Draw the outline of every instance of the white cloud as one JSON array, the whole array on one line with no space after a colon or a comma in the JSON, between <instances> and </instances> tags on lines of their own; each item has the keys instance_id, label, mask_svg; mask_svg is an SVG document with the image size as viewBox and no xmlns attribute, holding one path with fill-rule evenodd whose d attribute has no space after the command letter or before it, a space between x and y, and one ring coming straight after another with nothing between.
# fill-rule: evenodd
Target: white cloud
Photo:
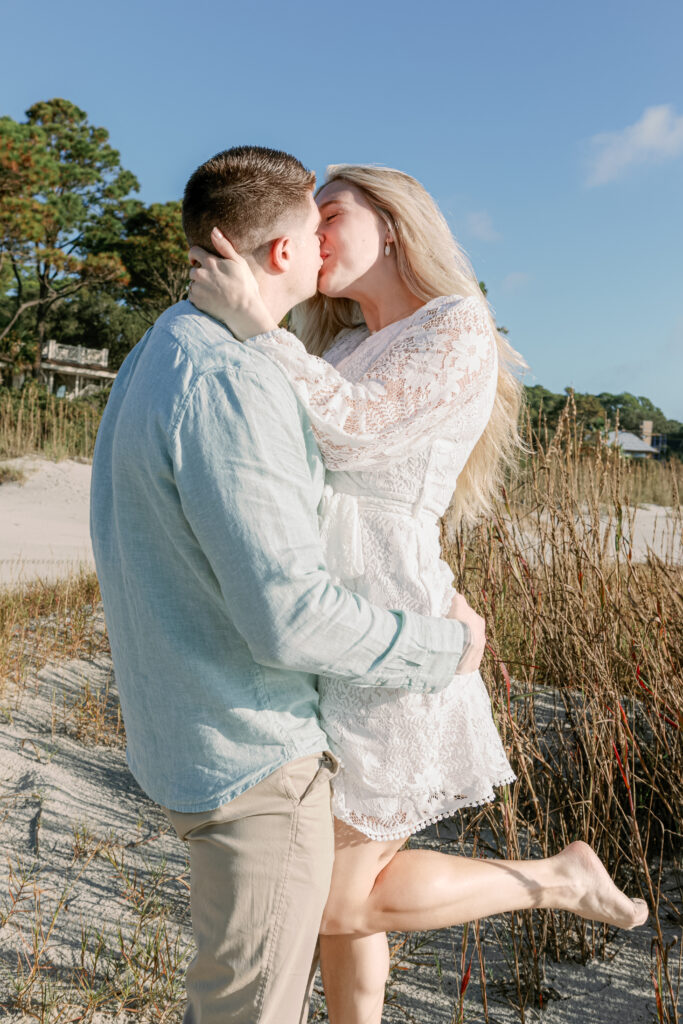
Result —
<instances>
[{"instance_id":1,"label":"white cloud","mask_svg":"<svg viewBox=\"0 0 683 1024\"><path fill-rule=\"evenodd\" d=\"M526 272L518 271L509 273L502 279L502 288L509 292L518 291L531 281L531 274Z\"/></svg>"},{"instance_id":2,"label":"white cloud","mask_svg":"<svg viewBox=\"0 0 683 1024\"><path fill-rule=\"evenodd\" d=\"M683 116L676 114L672 104L648 107L638 121L619 131L597 134L588 141L592 151L589 156L586 183L589 187L600 185L616 180L632 164L658 162L675 157L683 152Z\"/></svg>"},{"instance_id":3,"label":"white cloud","mask_svg":"<svg viewBox=\"0 0 683 1024\"><path fill-rule=\"evenodd\" d=\"M502 236L494 227L490 215L485 211L474 211L469 213L466 219L466 230L469 235L479 240L487 242L494 242L500 240Z\"/></svg>"}]
</instances>

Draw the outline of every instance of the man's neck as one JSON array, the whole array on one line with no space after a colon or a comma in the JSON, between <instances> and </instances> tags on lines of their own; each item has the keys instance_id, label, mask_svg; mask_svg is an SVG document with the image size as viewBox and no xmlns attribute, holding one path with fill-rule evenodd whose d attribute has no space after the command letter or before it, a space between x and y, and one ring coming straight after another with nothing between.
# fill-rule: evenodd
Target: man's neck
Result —
<instances>
[{"instance_id":1,"label":"man's neck","mask_svg":"<svg viewBox=\"0 0 683 1024\"><path fill-rule=\"evenodd\" d=\"M284 317L294 305L289 296L284 294L284 290L279 285L279 280L253 268L261 296L265 305L276 323L280 323Z\"/></svg>"}]
</instances>

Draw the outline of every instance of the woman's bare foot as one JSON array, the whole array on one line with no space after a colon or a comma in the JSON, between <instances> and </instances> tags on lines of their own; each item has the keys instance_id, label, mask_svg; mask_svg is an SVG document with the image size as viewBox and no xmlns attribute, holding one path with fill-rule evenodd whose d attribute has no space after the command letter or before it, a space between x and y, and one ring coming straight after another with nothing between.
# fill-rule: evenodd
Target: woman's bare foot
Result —
<instances>
[{"instance_id":1,"label":"woman's bare foot","mask_svg":"<svg viewBox=\"0 0 683 1024\"><path fill-rule=\"evenodd\" d=\"M562 908L577 914L586 919L603 922L628 930L645 923L650 915L647 903L641 899L631 899L615 885L602 863L590 846L580 840L570 844L552 859L558 871L560 886L566 891L562 897Z\"/></svg>"}]
</instances>

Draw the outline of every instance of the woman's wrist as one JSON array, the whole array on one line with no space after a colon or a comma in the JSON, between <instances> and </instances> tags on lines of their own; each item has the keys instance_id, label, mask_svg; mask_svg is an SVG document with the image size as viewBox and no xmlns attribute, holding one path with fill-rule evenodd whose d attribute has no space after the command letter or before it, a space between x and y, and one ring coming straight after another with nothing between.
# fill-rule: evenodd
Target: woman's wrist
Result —
<instances>
[{"instance_id":1,"label":"woman's wrist","mask_svg":"<svg viewBox=\"0 0 683 1024\"><path fill-rule=\"evenodd\" d=\"M270 311L268 309L260 294L251 298L246 304L242 316L243 322L251 327L248 337L275 329L278 325Z\"/></svg>"}]
</instances>

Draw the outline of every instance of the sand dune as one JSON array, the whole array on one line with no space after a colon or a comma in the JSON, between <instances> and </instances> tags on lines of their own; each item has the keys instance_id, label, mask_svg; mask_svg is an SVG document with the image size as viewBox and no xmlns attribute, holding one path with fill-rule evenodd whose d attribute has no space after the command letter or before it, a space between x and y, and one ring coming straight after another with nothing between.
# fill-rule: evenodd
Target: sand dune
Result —
<instances>
[{"instance_id":1,"label":"sand dune","mask_svg":"<svg viewBox=\"0 0 683 1024\"><path fill-rule=\"evenodd\" d=\"M177 941L183 972L193 951L189 914L187 849L176 837L160 809L141 791L129 772L122 746L87 743L77 737L74 711L85 693L117 699L110 657L102 654L91 661L77 660L46 666L21 687L8 687L2 700L6 714L0 717L0 806L5 811L0 834L7 857L0 860L0 893L8 890L10 869L29 871L40 890L43 919L49 921L66 889L69 899L55 919L45 960L52 972L63 975L78 966L83 930L90 934L89 948L100 933L105 941L101 969L120 970L119 944L129 944L140 925L139 902L131 898L131 879L140 891L155 892L163 905L168 934ZM632 932L614 932L604 960L597 958L584 965L568 960L560 963L546 962L544 984L548 1006L544 1013L527 1006L526 1024L646 1024L656 1018L650 973L650 946L654 932L651 923ZM462 926L410 939L402 969L393 974L389 1001L382 1019L387 1024L451 1024L457 1003ZM520 1017L511 1004L516 986L499 937L503 918L481 922L486 959L491 1024L518 1024ZM0 934L0 1004L5 1000L15 972L20 927L30 933L29 902L25 913L14 915ZM410 847L471 856L457 817L414 836ZM483 1022L477 958L475 954L465 1016L473 1024ZM94 1015L92 1024L134 1024L139 1014ZM664 910L661 921L668 941L678 934L675 923ZM143 928L142 939L154 933L160 907ZM84 857L84 848L104 843L92 861ZM11 1009L1 1020L16 1021L27 1019ZM165 1019L179 1024L183 1003ZM319 978L313 1006L322 1004ZM675 891L675 876L666 883ZM326 1014L314 1018L324 1024Z\"/></svg>"}]
</instances>

